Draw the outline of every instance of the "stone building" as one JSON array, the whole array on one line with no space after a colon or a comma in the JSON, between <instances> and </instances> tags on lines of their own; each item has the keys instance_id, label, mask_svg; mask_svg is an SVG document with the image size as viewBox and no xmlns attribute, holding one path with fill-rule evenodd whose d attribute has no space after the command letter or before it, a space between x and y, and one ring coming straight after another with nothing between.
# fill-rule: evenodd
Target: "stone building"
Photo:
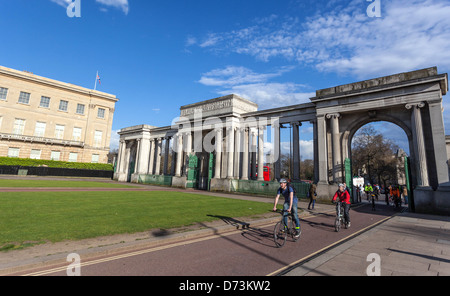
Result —
<instances>
[{"instance_id":1,"label":"stone building","mask_svg":"<svg viewBox=\"0 0 450 296\"><path fill-rule=\"evenodd\" d=\"M192 187L206 190L264 192L274 195L278 186L277 181L280 177L280 126L291 125L292 141L293 184L300 183L300 138L299 127L304 121L313 124L315 181L319 198L329 200L336 190L336 184L345 181L351 185L351 141L357 130L369 122L386 121L396 124L404 130L408 138L410 148L411 180L410 190L414 199L411 204L412 210L427 212L450 213L450 188L442 105L442 100L448 89L448 74L439 74L435 67L318 90L309 103L258 111L258 105L235 94L180 107L180 117L173 120L171 126L159 127L144 125L125 128L120 131L120 145L115 180L150 183L181 187ZM273 164L275 181L263 182L263 168L268 163ZM264 158L264 136L270 128L272 148L270 156Z\"/></svg>"},{"instance_id":2,"label":"stone building","mask_svg":"<svg viewBox=\"0 0 450 296\"><path fill-rule=\"evenodd\" d=\"M0 66L0 156L81 162L107 163L115 103L119 100L113 95L50 79L27 72L15 70Z\"/></svg>"}]
</instances>

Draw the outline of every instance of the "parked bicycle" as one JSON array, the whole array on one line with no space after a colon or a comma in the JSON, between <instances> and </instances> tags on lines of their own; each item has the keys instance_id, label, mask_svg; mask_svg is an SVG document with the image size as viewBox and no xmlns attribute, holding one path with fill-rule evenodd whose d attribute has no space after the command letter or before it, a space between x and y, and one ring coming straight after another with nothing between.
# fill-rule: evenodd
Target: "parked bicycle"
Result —
<instances>
[{"instance_id":1,"label":"parked bicycle","mask_svg":"<svg viewBox=\"0 0 450 296\"><path fill-rule=\"evenodd\" d=\"M283 247L287 239L288 234L295 243L300 237L301 233L301 228L299 224L299 230L296 230L295 223L291 213L286 210L282 210L280 211L276 211L281 213L281 220L275 226L273 234L275 243L278 248ZM284 216L287 215L287 224L286 226ZM299 233L296 235L296 231Z\"/></svg>"}]
</instances>

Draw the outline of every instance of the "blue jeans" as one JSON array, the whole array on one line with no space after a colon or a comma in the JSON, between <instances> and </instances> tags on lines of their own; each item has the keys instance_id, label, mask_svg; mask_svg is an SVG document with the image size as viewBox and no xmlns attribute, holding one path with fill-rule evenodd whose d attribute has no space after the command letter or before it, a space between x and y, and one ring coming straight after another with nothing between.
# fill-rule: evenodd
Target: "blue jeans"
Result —
<instances>
[{"instance_id":1,"label":"blue jeans","mask_svg":"<svg viewBox=\"0 0 450 296\"><path fill-rule=\"evenodd\" d=\"M293 216L296 227L299 227L299 221L297 203L298 205L298 201L294 200L292 206L291 213ZM286 212L285 211L283 215L284 217L284 222L287 227L288 224L288 220L287 218L289 214L287 211L289 208L289 202L285 202L283 206L283 208Z\"/></svg>"}]
</instances>

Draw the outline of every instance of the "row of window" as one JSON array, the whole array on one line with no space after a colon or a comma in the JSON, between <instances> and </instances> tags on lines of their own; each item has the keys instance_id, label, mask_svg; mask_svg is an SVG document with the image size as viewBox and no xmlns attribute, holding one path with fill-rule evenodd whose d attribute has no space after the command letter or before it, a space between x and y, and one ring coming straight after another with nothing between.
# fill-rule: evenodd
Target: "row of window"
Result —
<instances>
[{"instance_id":1,"label":"row of window","mask_svg":"<svg viewBox=\"0 0 450 296\"><path fill-rule=\"evenodd\" d=\"M29 105L30 99L31 94L26 92L20 92L18 103ZM43 108L49 108L51 97L41 96L40 104L39 106ZM69 101L65 100L60 100L58 111L68 112ZM8 92L8 88L0 87L0 100L6 100ZM85 105L83 104L77 103L76 114L83 115L85 114ZM98 108L97 115L98 118L104 119L106 111L104 108Z\"/></svg>"},{"instance_id":2,"label":"row of window","mask_svg":"<svg viewBox=\"0 0 450 296\"><path fill-rule=\"evenodd\" d=\"M17 135L24 135L25 125L26 121L25 119L15 118L12 134ZM37 121L35 126L34 135L36 137L44 137L47 126L46 122L41 122ZM64 139L65 126L63 125L55 124L54 139L60 139L60 140ZM100 147L102 143L103 132L95 129L94 136L94 141L93 145L96 147ZM72 131L72 141L82 141L82 128L74 127ZM2 117L0 117L0 127L2 122Z\"/></svg>"},{"instance_id":3,"label":"row of window","mask_svg":"<svg viewBox=\"0 0 450 296\"><path fill-rule=\"evenodd\" d=\"M8 150L8 157L17 158L19 157L20 149L21 148L10 147ZM32 149L30 153L29 158L34 159L41 159L41 150L37 149ZM51 154L50 159L52 160L59 161L61 158L61 151L51 151ZM68 161L71 162L77 162L78 158L78 153L74 152L70 152ZM91 162L94 163L98 163L99 161L99 154L92 154Z\"/></svg>"}]
</instances>

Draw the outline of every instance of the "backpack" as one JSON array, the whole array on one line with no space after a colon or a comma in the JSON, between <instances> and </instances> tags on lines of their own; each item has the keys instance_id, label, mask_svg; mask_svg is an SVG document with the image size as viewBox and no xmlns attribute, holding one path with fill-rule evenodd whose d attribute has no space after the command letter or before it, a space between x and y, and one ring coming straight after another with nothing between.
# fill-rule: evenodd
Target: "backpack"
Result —
<instances>
[{"instance_id":1,"label":"backpack","mask_svg":"<svg viewBox=\"0 0 450 296\"><path fill-rule=\"evenodd\" d=\"M294 195L295 197L296 195L296 190L294 186L289 182L287 182L287 188L289 188L289 187L293 189Z\"/></svg>"}]
</instances>

